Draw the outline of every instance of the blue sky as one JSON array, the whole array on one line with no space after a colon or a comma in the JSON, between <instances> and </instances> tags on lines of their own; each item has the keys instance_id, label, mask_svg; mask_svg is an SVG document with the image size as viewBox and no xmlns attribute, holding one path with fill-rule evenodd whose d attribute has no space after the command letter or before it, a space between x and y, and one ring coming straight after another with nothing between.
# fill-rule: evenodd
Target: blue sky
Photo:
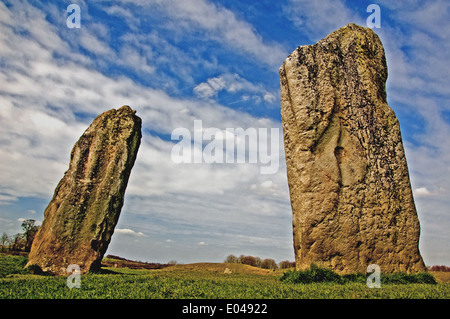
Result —
<instances>
[{"instance_id":1,"label":"blue sky","mask_svg":"<svg viewBox=\"0 0 450 319\"><path fill-rule=\"evenodd\" d=\"M129 183L120 219L107 253L134 259L159 262L222 261L229 254L246 254L278 260L293 260L291 213L282 142L279 149L280 165L276 174L261 174L260 164L176 164L171 159L171 149L176 142L169 139L173 130L180 127L192 130L194 120L202 120L204 128L281 128L278 69L288 55L299 45L313 44L331 32L351 22L366 26L368 4L376 3L381 7L381 28L373 30L381 37L387 55L389 74L387 86L388 102L399 118L421 227L420 249L427 265L450 264L449 238L450 218L450 64L450 2L441 0L424 1L354 1L332 0L316 1L294 0L279 1L139 0L99 1L15 1L0 1L0 233L14 234L20 231L20 220L32 218L40 221L56 186L68 167L71 148L94 118L101 112L129 104L143 120L143 140ZM68 28L66 7L73 2L80 6L81 28Z\"/></svg>"}]
</instances>

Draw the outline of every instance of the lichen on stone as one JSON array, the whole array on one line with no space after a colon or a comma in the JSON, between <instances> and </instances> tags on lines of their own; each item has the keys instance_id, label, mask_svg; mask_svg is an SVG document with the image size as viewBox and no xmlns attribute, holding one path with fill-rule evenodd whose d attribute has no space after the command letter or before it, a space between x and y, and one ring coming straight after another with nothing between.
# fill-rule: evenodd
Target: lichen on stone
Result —
<instances>
[{"instance_id":1,"label":"lichen on stone","mask_svg":"<svg viewBox=\"0 0 450 319\"><path fill-rule=\"evenodd\" d=\"M67 266L71 264L79 265L83 274L99 266L102 258L108 246L123 205L124 195L130 174L135 161L140 144L141 136L141 120L129 106L123 106L117 110L113 109L99 115L87 129L75 144L71 152L70 165L56 188L52 199L46 209L44 215L44 220L33 242L29 256L29 264L39 266L43 271L61 275L65 273Z\"/></svg>"},{"instance_id":2,"label":"lichen on stone","mask_svg":"<svg viewBox=\"0 0 450 319\"><path fill-rule=\"evenodd\" d=\"M384 272L404 271L413 272L426 270L418 248L420 229L411 189L407 165L402 143L399 124L394 112L386 102L387 65L383 47L378 37L371 29L349 24L310 46L300 46L291 53L280 68L281 100L281 111L287 167L287 172L293 216L294 250L298 269L308 268L312 263L321 264L339 272L364 272L369 264L378 264Z\"/></svg>"}]
</instances>

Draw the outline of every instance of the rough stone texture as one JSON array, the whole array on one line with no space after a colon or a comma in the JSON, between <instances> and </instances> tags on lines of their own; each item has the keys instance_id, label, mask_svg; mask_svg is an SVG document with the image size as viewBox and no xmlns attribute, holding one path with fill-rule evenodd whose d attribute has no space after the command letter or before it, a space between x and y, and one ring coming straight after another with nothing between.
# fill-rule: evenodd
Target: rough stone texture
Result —
<instances>
[{"instance_id":1,"label":"rough stone texture","mask_svg":"<svg viewBox=\"0 0 450 319\"><path fill-rule=\"evenodd\" d=\"M305 269L312 263L329 267L341 273L360 271L365 273L368 265L373 263L379 265L382 272L404 271L409 272L425 271L425 267L418 248L420 228L410 184L408 170L398 120L386 101L385 83L387 78L387 69L383 45L373 30L350 24L329 35L314 45L298 47L286 60L279 70L281 85L281 113L283 126L288 178L293 216L294 247L297 269Z\"/></svg>"},{"instance_id":2,"label":"rough stone texture","mask_svg":"<svg viewBox=\"0 0 450 319\"><path fill-rule=\"evenodd\" d=\"M141 138L141 120L130 107L124 106L117 110L113 109L98 116L80 138L72 149L70 165L64 176L57 186L54 195L45 212L44 220L33 242L29 257L28 265L39 265L43 271L61 275L66 274L67 265L74 264L79 265L82 273L98 268L111 239L123 205L124 195L130 173L135 161Z\"/></svg>"}]
</instances>

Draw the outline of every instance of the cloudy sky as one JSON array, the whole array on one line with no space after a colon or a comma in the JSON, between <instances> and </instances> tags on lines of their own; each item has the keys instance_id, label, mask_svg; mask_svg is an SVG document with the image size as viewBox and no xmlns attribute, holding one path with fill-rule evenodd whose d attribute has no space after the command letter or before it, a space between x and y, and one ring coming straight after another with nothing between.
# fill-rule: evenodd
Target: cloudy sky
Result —
<instances>
[{"instance_id":1,"label":"cloudy sky","mask_svg":"<svg viewBox=\"0 0 450 319\"><path fill-rule=\"evenodd\" d=\"M203 129L254 128L281 131L278 69L288 55L299 45L313 44L334 30L351 22L366 26L367 6L375 2L381 9L381 28L374 29L385 46L389 71L387 90L389 103L399 117L421 226L420 249L427 265L450 264L450 198L450 2L443 0L417 1L353 1L335 0L237 1L185 0L51 1L1 0L0 5L0 233L18 234L22 219L43 220L43 213L68 165L71 148L95 117L104 111L129 104L143 120L143 137L137 160L131 175L120 219L107 253L145 261L164 262L175 260L182 263L203 261L220 262L229 254L244 254L280 260L293 260L291 213L282 142L258 148L277 156L279 164L273 174L261 174L267 163L260 156L255 163L175 163L170 153L178 141L170 138L176 128L185 128L194 134L194 121L202 120ZM70 14L66 10L71 2L80 6L81 28L69 28L66 22Z\"/></svg>"}]
</instances>

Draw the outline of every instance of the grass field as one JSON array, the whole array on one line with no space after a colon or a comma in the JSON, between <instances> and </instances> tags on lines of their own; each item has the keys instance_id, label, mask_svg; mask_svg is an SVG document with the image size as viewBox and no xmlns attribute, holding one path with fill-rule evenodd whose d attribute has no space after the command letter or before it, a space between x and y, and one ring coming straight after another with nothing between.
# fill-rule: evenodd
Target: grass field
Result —
<instances>
[{"instance_id":1,"label":"grass field","mask_svg":"<svg viewBox=\"0 0 450 319\"><path fill-rule=\"evenodd\" d=\"M113 298L122 299L126 298L141 299L182 299L287 299L320 298L428 298L436 299L450 298L450 278L449 273L432 273L439 283L435 285L425 284L386 284L377 289L369 289L364 283L348 283L344 284L322 283L301 284L285 283L280 280L285 270L267 270L240 264L210 263L203 263L171 266L166 268L153 270L143 269L113 268L103 268L107 273L81 275L81 288L68 289L67 284L67 278L27 274L22 267L26 257L0 255L0 298L68 298Z\"/></svg>"}]
</instances>

